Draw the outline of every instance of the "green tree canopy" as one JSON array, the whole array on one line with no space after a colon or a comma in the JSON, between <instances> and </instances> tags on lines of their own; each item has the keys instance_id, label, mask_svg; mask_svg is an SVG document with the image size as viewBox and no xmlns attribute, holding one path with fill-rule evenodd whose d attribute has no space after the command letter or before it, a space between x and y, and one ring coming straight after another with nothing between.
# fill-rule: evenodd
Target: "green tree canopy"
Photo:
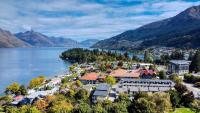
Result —
<instances>
[{"instance_id":1,"label":"green tree canopy","mask_svg":"<svg viewBox=\"0 0 200 113\"><path fill-rule=\"evenodd\" d=\"M81 103L74 109L74 113L92 113L92 109L91 109L90 105L89 105L86 103Z\"/></svg>"},{"instance_id":2,"label":"green tree canopy","mask_svg":"<svg viewBox=\"0 0 200 113\"><path fill-rule=\"evenodd\" d=\"M199 72L200 70L200 51L198 50L195 54L193 58L192 57L192 61L190 67L190 72L194 72L192 71L197 72Z\"/></svg>"},{"instance_id":3,"label":"green tree canopy","mask_svg":"<svg viewBox=\"0 0 200 113\"><path fill-rule=\"evenodd\" d=\"M164 71L160 71L158 75L160 79L167 79L166 73Z\"/></svg>"},{"instance_id":4,"label":"green tree canopy","mask_svg":"<svg viewBox=\"0 0 200 113\"><path fill-rule=\"evenodd\" d=\"M111 85L117 84L116 83L116 79L114 77L110 76L106 76L105 81L107 83Z\"/></svg>"},{"instance_id":5,"label":"green tree canopy","mask_svg":"<svg viewBox=\"0 0 200 113\"><path fill-rule=\"evenodd\" d=\"M5 91L6 94L10 93L13 94L17 94L18 93L20 89L20 85L18 83L14 82L14 83L8 86Z\"/></svg>"}]
</instances>

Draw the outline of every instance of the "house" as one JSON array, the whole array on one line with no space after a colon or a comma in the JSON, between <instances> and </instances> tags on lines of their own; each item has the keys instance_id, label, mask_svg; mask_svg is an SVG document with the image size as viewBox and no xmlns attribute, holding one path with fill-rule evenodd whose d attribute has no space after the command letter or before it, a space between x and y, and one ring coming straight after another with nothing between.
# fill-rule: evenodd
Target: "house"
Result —
<instances>
[{"instance_id":1,"label":"house","mask_svg":"<svg viewBox=\"0 0 200 113\"><path fill-rule=\"evenodd\" d=\"M168 72L172 74L173 73L179 74L179 75L187 73L189 73L189 66L191 62L192 61L182 60L171 60L169 63L168 68Z\"/></svg>"},{"instance_id":2,"label":"house","mask_svg":"<svg viewBox=\"0 0 200 113\"><path fill-rule=\"evenodd\" d=\"M117 79L118 80L120 80L126 78L139 78L140 74L140 70L139 69L133 70L126 70L122 69L118 69L113 71L110 73L110 77L111 76Z\"/></svg>"},{"instance_id":3,"label":"house","mask_svg":"<svg viewBox=\"0 0 200 113\"><path fill-rule=\"evenodd\" d=\"M52 80L48 83L45 85L48 86L53 87L61 83L61 78L55 77L57 78L50 79Z\"/></svg>"},{"instance_id":4,"label":"house","mask_svg":"<svg viewBox=\"0 0 200 113\"><path fill-rule=\"evenodd\" d=\"M116 84L113 88L113 89L117 94L121 93L125 93L132 94L138 92L162 92L167 91L173 88L175 84L175 83L170 80L160 80L144 79L123 79L118 83L120 84Z\"/></svg>"},{"instance_id":5,"label":"house","mask_svg":"<svg viewBox=\"0 0 200 113\"><path fill-rule=\"evenodd\" d=\"M140 72L140 78L143 79L151 79L156 78L156 71L154 70L145 69L141 69Z\"/></svg>"},{"instance_id":6,"label":"house","mask_svg":"<svg viewBox=\"0 0 200 113\"><path fill-rule=\"evenodd\" d=\"M96 84L98 79L99 73L91 72L92 73L88 73L84 75L80 78L78 79L84 84Z\"/></svg>"},{"instance_id":7,"label":"house","mask_svg":"<svg viewBox=\"0 0 200 113\"><path fill-rule=\"evenodd\" d=\"M102 83L98 85L95 90L92 96L92 102L95 103L98 101L103 101L107 99L108 99L109 95L110 87L110 85L105 83Z\"/></svg>"},{"instance_id":8,"label":"house","mask_svg":"<svg viewBox=\"0 0 200 113\"><path fill-rule=\"evenodd\" d=\"M11 102L11 105L16 106L24 99L24 96L20 95L13 97L13 100L15 101Z\"/></svg>"}]
</instances>

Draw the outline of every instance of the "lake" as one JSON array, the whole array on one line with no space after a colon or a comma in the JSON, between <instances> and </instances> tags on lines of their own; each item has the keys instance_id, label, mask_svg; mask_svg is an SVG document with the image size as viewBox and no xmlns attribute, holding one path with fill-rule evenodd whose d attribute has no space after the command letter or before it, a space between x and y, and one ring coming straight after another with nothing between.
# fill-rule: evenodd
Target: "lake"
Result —
<instances>
[{"instance_id":1,"label":"lake","mask_svg":"<svg viewBox=\"0 0 200 113\"><path fill-rule=\"evenodd\" d=\"M59 55L64 51L68 49L69 48L0 48L0 94L3 94L5 87L14 82L17 82L21 84L27 85L31 79L37 77L41 75L43 75L48 78L48 77L52 77L56 75L65 73L68 69L69 65L72 65L68 62L64 63L59 57Z\"/></svg>"}]
</instances>

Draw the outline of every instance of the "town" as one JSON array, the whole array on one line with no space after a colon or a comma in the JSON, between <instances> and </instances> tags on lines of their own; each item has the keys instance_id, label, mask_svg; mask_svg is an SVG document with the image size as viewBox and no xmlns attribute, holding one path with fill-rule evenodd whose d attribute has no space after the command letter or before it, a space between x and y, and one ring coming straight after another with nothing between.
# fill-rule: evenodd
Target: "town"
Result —
<instances>
[{"instance_id":1,"label":"town","mask_svg":"<svg viewBox=\"0 0 200 113\"><path fill-rule=\"evenodd\" d=\"M151 113L171 112L177 108L190 108L196 112L200 111L200 70L200 51L195 51L193 50L185 52L184 50L180 51L175 49L163 49L144 50L144 59L139 59L134 55L130 57L127 52L122 54L115 52L93 49L95 50L90 50L75 48L62 53L60 57L64 60L68 60L74 63L72 66L70 66L67 73L63 75L56 76L50 79L45 79L45 76L40 76L31 80L28 87L14 83L7 87L5 91L6 95L0 98L0 103L1 109L5 109L6 112L11 113L19 108L23 110L22 106L30 105L34 106L28 108L40 112L62 112L60 111L69 112L88 113L92 112L97 113L110 112L119 113L132 112ZM152 101L155 105L149 103ZM95 108L90 108L89 106L93 106ZM67 108L64 104L68 104ZM151 108L147 108L148 104ZM139 106L146 106L143 108ZM159 104L160 101L163 105ZM139 100L141 99L147 99L145 100ZM112 107L111 103L114 103ZM109 106L112 108L107 108ZM99 110L101 111L94 111Z\"/></svg>"}]
</instances>

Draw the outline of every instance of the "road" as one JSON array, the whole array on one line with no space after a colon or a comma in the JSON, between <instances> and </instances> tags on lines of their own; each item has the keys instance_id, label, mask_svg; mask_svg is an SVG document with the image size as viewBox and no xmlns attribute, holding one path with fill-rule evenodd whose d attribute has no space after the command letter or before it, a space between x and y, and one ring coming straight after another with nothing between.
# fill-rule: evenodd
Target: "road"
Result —
<instances>
[{"instance_id":1,"label":"road","mask_svg":"<svg viewBox=\"0 0 200 113\"><path fill-rule=\"evenodd\" d=\"M193 86L193 84L191 84L183 82L184 86L185 84L189 91L192 91L195 97L196 98L200 98L200 89Z\"/></svg>"}]
</instances>

